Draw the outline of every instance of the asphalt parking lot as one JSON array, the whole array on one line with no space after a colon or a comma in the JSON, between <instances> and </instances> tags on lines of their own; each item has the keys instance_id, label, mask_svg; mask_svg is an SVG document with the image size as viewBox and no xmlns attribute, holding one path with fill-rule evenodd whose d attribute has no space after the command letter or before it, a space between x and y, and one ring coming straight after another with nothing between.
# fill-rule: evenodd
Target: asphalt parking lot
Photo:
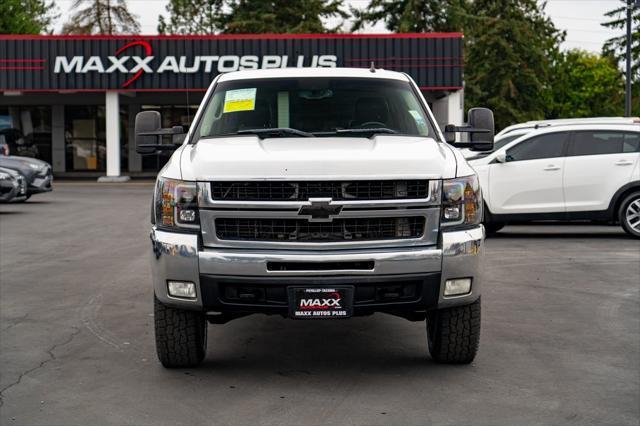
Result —
<instances>
[{"instance_id":1,"label":"asphalt parking lot","mask_svg":"<svg viewBox=\"0 0 640 426\"><path fill-rule=\"evenodd\" d=\"M156 359L153 339L152 298L148 264L150 184L103 185L84 183L57 183L53 193L36 196L25 204L0 205L0 424L262 424L285 425L314 424L576 424L638 425L640 421L640 242L628 238L619 228L599 226L511 226L486 243L488 281L484 286L482 334L479 356L470 366L435 365L428 356L424 325L381 314L347 321L303 322L263 316L246 317L222 326L209 326L209 350L203 367L194 370L164 370Z\"/></svg>"}]
</instances>

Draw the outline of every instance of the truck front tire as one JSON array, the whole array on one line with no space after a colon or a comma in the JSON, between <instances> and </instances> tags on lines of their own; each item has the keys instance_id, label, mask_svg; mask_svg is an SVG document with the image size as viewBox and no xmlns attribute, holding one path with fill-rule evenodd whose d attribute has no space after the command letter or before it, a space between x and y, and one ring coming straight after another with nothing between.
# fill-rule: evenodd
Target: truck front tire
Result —
<instances>
[{"instance_id":1,"label":"truck front tire","mask_svg":"<svg viewBox=\"0 0 640 426\"><path fill-rule=\"evenodd\" d=\"M207 324L204 315L200 312L177 309L163 305L154 295L154 316L156 349L158 358L165 368L178 368L195 367L202 362L206 354L207 338Z\"/></svg>"},{"instance_id":2,"label":"truck front tire","mask_svg":"<svg viewBox=\"0 0 640 426\"><path fill-rule=\"evenodd\" d=\"M436 310L429 313L427 317L427 336L430 355L435 361L444 363L465 364L471 363L475 357L479 346L481 315L481 301L479 297L475 302L469 305Z\"/></svg>"}]
</instances>

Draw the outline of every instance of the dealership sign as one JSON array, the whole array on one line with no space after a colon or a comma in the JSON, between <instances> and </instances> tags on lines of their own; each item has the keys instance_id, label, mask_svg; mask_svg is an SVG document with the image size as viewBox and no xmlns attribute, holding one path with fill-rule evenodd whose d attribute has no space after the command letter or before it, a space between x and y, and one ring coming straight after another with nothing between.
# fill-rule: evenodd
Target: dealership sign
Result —
<instances>
[{"instance_id":1,"label":"dealership sign","mask_svg":"<svg viewBox=\"0 0 640 426\"><path fill-rule=\"evenodd\" d=\"M137 37L131 36L0 36L0 91L39 91L82 90L98 91L113 90L158 91L204 90L216 75L237 70L296 67L369 67L372 62L378 67L409 73L424 90L456 90L462 86L462 42L460 34L437 34L339 35L262 35L166 37L162 36Z\"/></svg>"},{"instance_id":2,"label":"dealership sign","mask_svg":"<svg viewBox=\"0 0 640 426\"><path fill-rule=\"evenodd\" d=\"M114 56L107 56L106 61L100 56L75 56L71 57L59 56L55 57L54 73L75 73L84 74L93 72L103 74L118 73L135 74L122 83L122 88L127 88L145 73L179 73L190 74L199 73L216 74L246 69L300 67L335 67L337 63L337 57L333 55L312 55L309 60L303 55L298 55L290 64L288 55L265 55L261 57L254 55L227 55L219 56L215 55L177 56L171 55L160 58L153 57L153 50L151 44L146 41L132 41L116 51ZM141 45L148 56L135 56L121 55L125 50Z\"/></svg>"}]
</instances>

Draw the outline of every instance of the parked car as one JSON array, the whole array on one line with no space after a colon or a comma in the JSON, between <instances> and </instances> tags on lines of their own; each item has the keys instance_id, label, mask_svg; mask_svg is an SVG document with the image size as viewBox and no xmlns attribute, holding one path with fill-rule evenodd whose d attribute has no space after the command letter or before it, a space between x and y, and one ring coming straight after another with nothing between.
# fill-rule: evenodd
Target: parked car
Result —
<instances>
[{"instance_id":1,"label":"parked car","mask_svg":"<svg viewBox=\"0 0 640 426\"><path fill-rule=\"evenodd\" d=\"M27 179L27 199L33 195L39 193L52 191L53 174L51 166L45 162L34 158L14 156L6 156L0 155L0 167L15 170L21 173Z\"/></svg>"},{"instance_id":2,"label":"parked car","mask_svg":"<svg viewBox=\"0 0 640 426\"><path fill-rule=\"evenodd\" d=\"M20 173L14 170L0 167L0 203L18 202L25 201L27 196L27 185L25 177Z\"/></svg>"},{"instance_id":3,"label":"parked car","mask_svg":"<svg viewBox=\"0 0 640 426\"><path fill-rule=\"evenodd\" d=\"M500 136L496 136L495 138L493 151L476 151L469 148L461 148L460 151L466 160L469 161L487 156L492 152L502 148L512 141L534 130L527 128L525 129L517 129L507 134L504 134Z\"/></svg>"},{"instance_id":4,"label":"parked car","mask_svg":"<svg viewBox=\"0 0 640 426\"><path fill-rule=\"evenodd\" d=\"M518 130L528 129L526 130L536 130L542 128L561 125L601 124L640 124L640 117L587 117L583 118L571 118L559 119L535 120L516 124L506 127L496 134L496 138Z\"/></svg>"},{"instance_id":5,"label":"parked car","mask_svg":"<svg viewBox=\"0 0 640 426\"><path fill-rule=\"evenodd\" d=\"M480 336L481 284L480 262L483 249L482 205L477 176L457 150L446 143L416 83L406 74L380 70L329 68L234 71L215 78L182 145L159 144L160 137L182 134L182 128L161 129L161 114L154 111L139 112L135 124L137 153L154 154L159 150L177 150L158 175L152 207L151 254L156 346L159 359L166 368L199 365L206 353L206 321L219 324L254 313L274 314L295 319L339 319L382 312L425 323L429 352L437 362L470 363L476 355ZM493 114L485 108L469 110L469 127L455 129L472 133L472 142L491 150L493 141Z\"/></svg>"},{"instance_id":6,"label":"parked car","mask_svg":"<svg viewBox=\"0 0 640 426\"><path fill-rule=\"evenodd\" d=\"M527 133L540 129L558 126L575 125L604 124L627 124L631 125L640 124L640 117L592 117L590 118L554 119L546 120L532 121L516 124L505 128L495 136L494 151L503 147L508 143ZM486 156L490 152L475 151L470 148L463 148L460 150L467 160L477 159Z\"/></svg>"},{"instance_id":7,"label":"parked car","mask_svg":"<svg viewBox=\"0 0 640 426\"><path fill-rule=\"evenodd\" d=\"M640 237L640 124L574 124L543 128L529 132L488 155L469 161L480 177L485 205L485 225L488 231L495 232L507 223L540 220L583 220L619 222L625 231L636 238Z\"/></svg>"}]
</instances>

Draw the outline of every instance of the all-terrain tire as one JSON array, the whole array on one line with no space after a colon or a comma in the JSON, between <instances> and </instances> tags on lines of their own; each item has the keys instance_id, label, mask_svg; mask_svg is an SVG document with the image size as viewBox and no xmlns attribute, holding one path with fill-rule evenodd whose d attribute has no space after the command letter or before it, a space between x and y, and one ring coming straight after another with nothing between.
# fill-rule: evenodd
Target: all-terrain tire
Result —
<instances>
[{"instance_id":1,"label":"all-terrain tire","mask_svg":"<svg viewBox=\"0 0 640 426\"><path fill-rule=\"evenodd\" d=\"M156 349L158 358L165 368L177 368L194 367L202 362L206 354L207 338L207 324L204 315L199 312L176 309L162 304L154 296L154 314Z\"/></svg>"},{"instance_id":2,"label":"all-terrain tire","mask_svg":"<svg viewBox=\"0 0 640 426\"><path fill-rule=\"evenodd\" d=\"M635 192L624 198L618 211L618 219L623 229L630 235L636 238L640 238L640 214L640 192Z\"/></svg>"},{"instance_id":3,"label":"all-terrain tire","mask_svg":"<svg viewBox=\"0 0 640 426\"><path fill-rule=\"evenodd\" d=\"M479 346L481 317L481 301L479 297L473 304L437 310L430 312L427 317L427 335L430 355L435 361L444 363L465 364L471 363L475 357Z\"/></svg>"}]
</instances>

